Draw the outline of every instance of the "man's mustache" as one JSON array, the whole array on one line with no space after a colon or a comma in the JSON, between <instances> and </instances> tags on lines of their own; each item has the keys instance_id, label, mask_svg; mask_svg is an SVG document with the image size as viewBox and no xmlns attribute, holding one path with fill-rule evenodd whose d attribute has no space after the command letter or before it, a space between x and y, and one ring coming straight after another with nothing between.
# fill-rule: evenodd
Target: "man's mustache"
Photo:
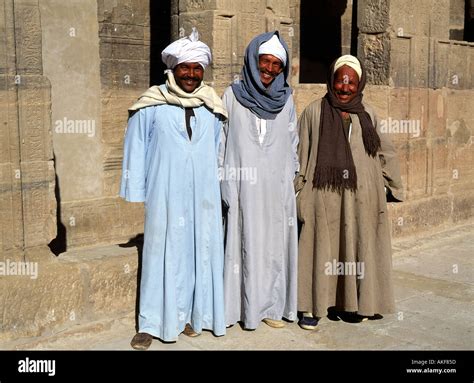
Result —
<instances>
[{"instance_id":1,"label":"man's mustache","mask_svg":"<svg viewBox=\"0 0 474 383\"><path fill-rule=\"evenodd\" d=\"M344 91L340 90L335 92L337 93L335 94L341 95L345 95L349 96L353 94L353 93L349 91Z\"/></svg>"},{"instance_id":2,"label":"man's mustache","mask_svg":"<svg viewBox=\"0 0 474 383\"><path fill-rule=\"evenodd\" d=\"M188 77L183 77L182 79L185 81L190 81L188 80L196 81L196 82L200 80L198 78Z\"/></svg>"}]
</instances>

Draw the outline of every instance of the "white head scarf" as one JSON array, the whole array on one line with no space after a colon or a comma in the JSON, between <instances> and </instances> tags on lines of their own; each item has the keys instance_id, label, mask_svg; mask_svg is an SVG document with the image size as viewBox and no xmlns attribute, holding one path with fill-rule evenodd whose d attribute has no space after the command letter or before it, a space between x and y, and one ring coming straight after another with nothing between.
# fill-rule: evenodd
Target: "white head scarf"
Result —
<instances>
[{"instance_id":1,"label":"white head scarf","mask_svg":"<svg viewBox=\"0 0 474 383\"><path fill-rule=\"evenodd\" d=\"M185 62L198 62L204 69L211 63L212 59L210 48L205 44L199 40L199 34L194 26L190 36L182 38L172 43L162 51L162 60L168 69L174 69L179 64Z\"/></svg>"},{"instance_id":2,"label":"white head scarf","mask_svg":"<svg viewBox=\"0 0 474 383\"><path fill-rule=\"evenodd\" d=\"M259 55L269 54L274 56L278 58L283 64L285 67L287 62L287 57L285 49L281 43L276 33L271 39L261 45L259 49Z\"/></svg>"},{"instance_id":3,"label":"white head scarf","mask_svg":"<svg viewBox=\"0 0 474 383\"><path fill-rule=\"evenodd\" d=\"M334 66L334 73L341 67L345 65L346 65L352 68L358 75L360 81L361 79L362 73L362 69L359 61L355 56L349 55L342 55L336 62Z\"/></svg>"}]
</instances>

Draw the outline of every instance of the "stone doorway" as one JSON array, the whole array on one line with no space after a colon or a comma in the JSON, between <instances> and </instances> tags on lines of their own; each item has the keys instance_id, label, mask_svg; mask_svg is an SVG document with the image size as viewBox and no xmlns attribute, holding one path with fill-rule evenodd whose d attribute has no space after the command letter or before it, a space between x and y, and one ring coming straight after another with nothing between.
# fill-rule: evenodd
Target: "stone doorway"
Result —
<instances>
[{"instance_id":1,"label":"stone doorway","mask_svg":"<svg viewBox=\"0 0 474 383\"><path fill-rule=\"evenodd\" d=\"M300 83L325 83L329 67L334 59L343 54L357 54L357 0L321 0L317 1L301 0L300 5Z\"/></svg>"}]
</instances>

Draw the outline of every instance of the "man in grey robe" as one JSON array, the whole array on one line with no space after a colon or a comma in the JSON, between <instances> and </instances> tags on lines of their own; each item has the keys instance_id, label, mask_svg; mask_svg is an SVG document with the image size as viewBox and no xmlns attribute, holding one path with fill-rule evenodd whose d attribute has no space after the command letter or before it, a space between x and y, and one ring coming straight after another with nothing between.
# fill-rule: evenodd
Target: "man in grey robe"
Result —
<instances>
[{"instance_id":1,"label":"man in grey robe","mask_svg":"<svg viewBox=\"0 0 474 383\"><path fill-rule=\"evenodd\" d=\"M296 318L297 264L297 227L295 194L292 184L299 165L296 152L298 140L295 109L291 89L288 84L289 62L288 48L278 32L263 33L253 39L247 49L241 79L225 90L223 100L230 117L224 127L224 136L221 143L221 186L223 205L228 208L226 218L226 238L224 272L225 324L229 326L241 321L245 329L255 329L262 320L269 326L277 328L285 326L282 317L291 321Z\"/></svg>"},{"instance_id":2,"label":"man in grey robe","mask_svg":"<svg viewBox=\"0 0 474 383\"><path fill-rule=\"evenodd\" d=\"M398 160L396 152L387 135L380 132L380 126L372 109L361 101L366 78L362 65L356 57L345 54L332 64L327 85L327 93L324 98L313 102L303 111L299 121L299 133L300 141L298 151L301 167L295 182L297 195L298 218L302 224L299 242L298 309L304 313L298 325L307 330L315 329L319 318L327 315L331 319L357 323L370 319L381 319L383 313L394 312L394 298L391 277L391 240L386 201L401 202L403 193Z\"/></svg>"}]
</instances>

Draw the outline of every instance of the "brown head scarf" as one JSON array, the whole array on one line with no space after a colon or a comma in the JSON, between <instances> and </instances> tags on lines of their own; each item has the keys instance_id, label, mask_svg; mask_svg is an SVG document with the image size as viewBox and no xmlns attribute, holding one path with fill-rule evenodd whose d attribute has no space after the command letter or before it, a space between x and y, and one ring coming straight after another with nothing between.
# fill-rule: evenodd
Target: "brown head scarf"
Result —
<instances>
[{"instance_id":1,"label":"brown head scarf","mask_svg":"<svg viewBox=\"0 0 474 383\"><path fill-rule=\"evenodd\" d=\"M357 94L349 103L343 104L338 101L333 89L335 60L331 66L327 82L327 92L321 102L321 111L317 162L313 182L313 188L328 189L341 193L344 188L353 191L357 190L357 176L348 138L344 126L341 111L357 114L361 124L363 141L366 153L374 158L380 147L380 139L369 115L365 110L362 104L363 91L366 83L365 69L360 62L363 71L359 83Z\"/></svg>"}]
</instances>

